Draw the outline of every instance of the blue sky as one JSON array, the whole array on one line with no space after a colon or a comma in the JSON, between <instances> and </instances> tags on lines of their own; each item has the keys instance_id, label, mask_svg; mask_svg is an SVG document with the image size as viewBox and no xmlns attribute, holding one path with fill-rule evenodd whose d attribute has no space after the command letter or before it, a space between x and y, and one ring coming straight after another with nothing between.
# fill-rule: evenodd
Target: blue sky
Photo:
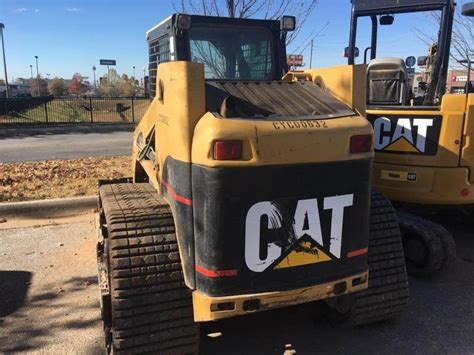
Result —
<instances>
[{"instance_id":1,"label":"blue sky","mask_svg":"<svg viewBox=\"0 0 474 355\"><path fill-rule=\"evenodd\" d=\"M128 0L0 0L0 21L5 24L4 32L9 78L30 77L30 63L36 73L34 56L38 54L40 74L70 78L76 71L92 79L92 66L96 64L98 76L106 72L106 68L99 65L99 59L117 59L117 72L131 74L135 65L138 78L142 77L142 67L147 64L147 46L144 35L145 31L175 11L172 0ZM319 29L329 22L328 28L315 41L313 60L313 67L347 63L342 56L343 47L347 46L350 14L350 0L320 0L320 3L300 34L299 41L304 40L313 29ZM400 15L393 27L381 28L379 50L382 56L396 55L400 57L425 55L427 48L415 35L415 28L427 20L426 14ZM361 52L369 43L369 29L367 20L360 27L360 44ZM309 64L309 47L304 53L305 61ZM289 53L299 44L297 39L289 49ZM3 65L1 72L3 79Z\"/></svg>"}]
</instances>

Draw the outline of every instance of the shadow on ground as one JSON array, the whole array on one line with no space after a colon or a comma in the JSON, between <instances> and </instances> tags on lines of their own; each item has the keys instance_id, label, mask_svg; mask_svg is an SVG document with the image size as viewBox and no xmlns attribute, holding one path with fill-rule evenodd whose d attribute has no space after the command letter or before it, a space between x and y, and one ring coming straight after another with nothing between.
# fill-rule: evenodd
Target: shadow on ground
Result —
<instances>
[{"instance_id":1,"label":"shadow on ground","mask_svg":"<svg viewBox=\"0 0 474 355\"><path fill-rule=\"evenodd\" d=\"M41 137L53 135L76 134L106 134L116 132L134 132L135 124L126 124L69 124L50 126L29 126L3 127L0 131L0 139L14 138L37 137Z\"/></svg>"},{"instance_id":2,"label":"shadow on ground","mask_svg":"<svg viewBox=\"0 0 474 355\"><path fill-rule=\"evenodd\" d=\"M12 299L21 298L23 302L16 302L16 308L10 307L9 315L1 320L5 327L0 338L0 353L13 353L25 351L47 351L47 346L53 343L63 342L72 336L72 331L81 331L87 328L97 328L99 321L99 302L98 297L89 296L87 289L91 287L97 289L97 277L76 277L64 282L58 288L58 283L42 285L34 294L29 296L25 302L25 287L17 286L7 298ZM98 353L101 346L85 341L82 348L76 351L83 353L84 349L88 349L87 353ZM31 273L19 273L28 284L31 277ZM102 334L94 334L99 339Z\"/></svg>"},{"instance_id":3,"label":"shadow on ground","mask_svg":"<svg viewBox=\"0 0 474 355\"><path fill-rule=\"evenodd\" d=\"M430 278L410 278L410 300L408 308L398 319L353 329L340 329L332 327L326 318L327 308L321 303L315 303L202 325L201 330L201 346L202 354L313 354L318 353L361 354L472 354L474 350L474 288L474 263L467 261L474 256L474 229L465 221L446 224L452 231L458 246L458 259L445 270Z\"/></svg>"},{"instance_id":4,"label":"shadow on ground","mask_svg":"<svg viewBox=\"0 0 474 355\"><path fill-rule=\"evenodd\" d=\"M25 271L0 271L0 323L1 325L2 318L12 313L13 313L24 305L26 296L31 283L32 273Z\"/></svg>"},{"instance_id":5,"label":"shadow on ground","mask_svg":"<svg viewBox=\"0 0 474 355\"><path fill-rule=\"evenodd\" d=\"M410 301L407 311L397 319L354 329L340 329L332 327L326 319L327 309L323 303L314 303L201 325L201 354L313 354L317 353L370 354L472 354L474 347L474 264L458 259L450 267L431 278L420 279L410 278ZM5 291L0 295L14 301L0 320L0 353L13 353L22 351L48 353L72 353L94 354L103 353L103 334L101 330L97 280L92 270L85 273L86 277L76 277L53 283L49 279L35 280L35 276L22 271L0 274L0 287L12 287L12 295ZM458 248L458 255L468 255L474 253L474 230L470 227L454 232ZM71 262L70 257L65 256L55 261L60 266ZM95 261L87 253L83 258L88 264ZM72 268L84 267L88 266L77 263Z\"/></svg>"}]
</instances>

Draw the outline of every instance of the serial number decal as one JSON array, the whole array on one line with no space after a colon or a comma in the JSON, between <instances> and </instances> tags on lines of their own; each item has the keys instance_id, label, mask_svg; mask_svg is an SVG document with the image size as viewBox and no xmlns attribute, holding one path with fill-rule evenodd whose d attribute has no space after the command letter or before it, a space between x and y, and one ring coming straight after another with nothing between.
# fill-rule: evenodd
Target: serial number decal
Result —
<instances>
[{"instance_id":1,"label":"serial number decal","mask_svg":"<svg viewBox=\"0 0 474 355\"><path fill-rule=\"evenodd\" d=\"M322 120L300 120L298 121L277 121L273 122L274 129L277 130L283 129L284 130L288 129L311 128L328 128L327 123L326 121Z\"/></svg>"}]
</instances>

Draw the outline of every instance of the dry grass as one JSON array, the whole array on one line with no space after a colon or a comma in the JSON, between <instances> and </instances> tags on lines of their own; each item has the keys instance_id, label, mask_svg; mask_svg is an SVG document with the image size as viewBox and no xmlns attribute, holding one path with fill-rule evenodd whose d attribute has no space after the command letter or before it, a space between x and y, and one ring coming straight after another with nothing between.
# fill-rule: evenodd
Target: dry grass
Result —
<instances>
[{"instance_id":1,"label":"dry grass","mask_svg":"<svg viewBox=\"0 0 474 355\"><path fill-rule=\"evenodd\" d=\"M97 180L126 177L131 176L131 162L130 157L98 157L73 160L65 160L17 163L0 163L0 202L6 202L69 197L93 195L97 195Z\"/></svg>"}]
</instances>

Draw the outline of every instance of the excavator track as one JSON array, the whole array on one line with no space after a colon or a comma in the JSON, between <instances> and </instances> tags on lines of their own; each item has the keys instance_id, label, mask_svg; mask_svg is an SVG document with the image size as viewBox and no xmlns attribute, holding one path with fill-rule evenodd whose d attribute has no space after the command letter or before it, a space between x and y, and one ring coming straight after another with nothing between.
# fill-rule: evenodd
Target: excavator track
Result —
<instances>
[{"instance_id":1,"label":"excavator track","mask_svg":"<svg viewBox=\"0 0 474 355\"><path fill-rule=\"evenodd\" d=\"M330 313L331 321L336 324L344 327L359 326L393 318L404 311L408 302L409 294L408 281L400 232L396 212L389 200L379 193L373 191L371 202L371 213L368 262L369 268L368 288L363 291L343 297L339 305L337 300L333 301L334 310Z\"/></svg>"},{"instance_id":2,"label":"excavator track","mask_svg":"<svg viewBox=\"0 0 474 355\"><path fill-rule=\"evenodd\" d=\"M199 328L193 317L192 294L184 282L173 217L169 207L148 184L136 184L127 183L102 185L99 190L100 224L102 239L98 246L99 268L99 280L102 296L101 304L108 352L116 354L145 353L186 354L194 354L198 352L199 338Z\"/></svg>"},{"instance_id":3,"label":"excavator track","mask_svg":"<svg viewBox=\"0 0 474 355\"><path fill-rule=\"evenodd\" d=\"M456 254L455 243L451 234L442 226L437 223L404 211L399 211L398 214L403 241L407 264L408 274L415 276L430 276L448 266L455 258Z\"/></svg>"}]
</instances>

